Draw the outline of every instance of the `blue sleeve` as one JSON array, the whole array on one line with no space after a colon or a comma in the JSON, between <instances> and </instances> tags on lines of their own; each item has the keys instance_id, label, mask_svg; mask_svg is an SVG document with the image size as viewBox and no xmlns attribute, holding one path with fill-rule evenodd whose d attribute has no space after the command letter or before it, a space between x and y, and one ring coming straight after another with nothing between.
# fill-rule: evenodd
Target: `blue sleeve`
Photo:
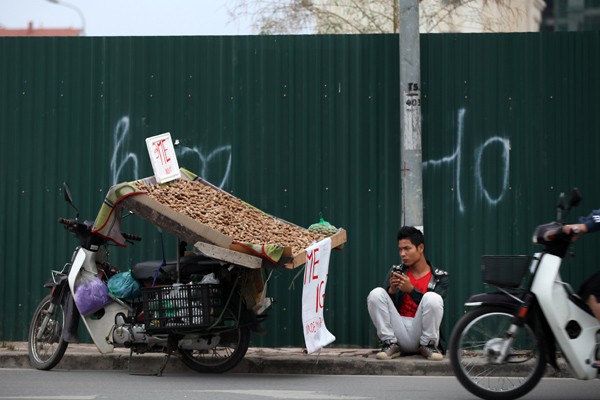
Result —
<instances>
[{"instance_id":1,"label":"blue sleeve","mask_svg":"<svg viewBox=\"0 0 600 400\"><path fill-rule=\"evenodd\" d=\"M580 218L580 223L585 224L588 232L595 232L600 230L600 209L596 209L598 210L593 210L588 216Z\"/></svg>"}]
</instances>

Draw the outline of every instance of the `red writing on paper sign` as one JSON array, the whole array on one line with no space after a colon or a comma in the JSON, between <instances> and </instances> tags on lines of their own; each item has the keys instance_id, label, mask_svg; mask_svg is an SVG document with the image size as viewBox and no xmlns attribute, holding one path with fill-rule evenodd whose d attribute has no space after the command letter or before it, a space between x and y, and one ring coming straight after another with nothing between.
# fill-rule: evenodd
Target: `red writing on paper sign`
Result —
<instances>
[{"instance_id":1,"label":"red writing on paper sign","mask_svg":"<svg viewBox=\"0 0 600 400\"><path fill-rule=\"evenodd\" d=\"M313 334L317 332L321 327L323 325L324 321L322 317L320 317L316 320L315 320L308 322L305 326L305 330L306 334Z\"/></svg>"},{"instance_id":2,"label":"red writing on paper sign","mask_svg":"<svg viewBox=\"0 0 600 400\"><path fill-rule=\"evenodd\" d=\"M310 284L312 281L319 280L318 269L319 260L318 255L319 248L314 248L306 253L306 265L304 273L304 285ZM316 286L316 291L315 312L317 312L324 307L324 300L325 296L324 292L325 280L322 279Z\"/></svg>"},{"instance_id":3,"label":"red writing on paper sign","mask_svg":"<svg viewBox=\"0 0 600 400\"><path fill-rule=\"evenodd\" d=\"M168 154L169 150L165 145L166 139L162 139L153 143L153 148L154 146L153 152L155 156L155 159L159 160L162 165L164 165L171 161L171 159ZM165 172L169 173L172 171L167 171Z\"/></svg>"}]
</instances>

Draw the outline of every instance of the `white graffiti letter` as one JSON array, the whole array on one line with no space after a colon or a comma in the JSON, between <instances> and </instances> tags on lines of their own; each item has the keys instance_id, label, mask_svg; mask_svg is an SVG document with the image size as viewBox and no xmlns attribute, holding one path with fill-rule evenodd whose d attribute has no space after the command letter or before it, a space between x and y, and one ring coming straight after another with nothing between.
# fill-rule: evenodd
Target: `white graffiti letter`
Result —
<instances>
[{"instance_id":1,"label":"white graffiti letter","mask_svg":"<svg viewBox=\"0 0 600 400\"><path fill-rule=\"evenodd\" d=\"M464 121L465 109L462 108L458 110L457 123L458 126L457 131L457 142L455 151L452 155L444 157L439 160L429 160L422 163L424 169L430 164L435 167L446 163L455 162L456 165L455 170L455 189L460 213L464 213L465 209L462 198L461 193L460 175L461 171L461 154L462 140L464 132Z\"/></svg>"},{"instance_id":2,"label":"white graffiti letter","mask_svg":"<svg viewBox=\"0 0 600 400\"><path fill-rule=\"evenodd\" d=\"M138 179L138 161L137 156L133 153L125 153L125 151L120 151L124 141L129 131L129 116L123 116L116 125L113 137L114 141L114 149L110 164L112 176L112 185L119 183L119 176L126 163L130 160L133 164L133 180Z\"/></svg>"},{"instance_id":3,"label":"white graffiti letter","mask_svg":"<svg viewBox=\"0 0 600 400\"><path fill-rule=\"evenodd\" d=\"M195 147L191 148L187 147L181 147L180 153L182 157L188 154L196 155L200 163L199 176L206 180L209 170L209 165L212 159L216 157L221 153L227 153L226 156L228 156L226 166L220 183L213 183L220 188L223 188L229 177L232 159L231 150L231 145L225 145L213 150L208 156L204 156L199 148Z\"/></svg>"},{"instance_id":4,"label":"white graffiti letter","mask_svg":"<svg viewBox=\"0 0 600 400\"><path fill-rule=\"evenodd\" d=\"M476 179L478 187L482 192L489 203L495 205L502 199L508 187L509 173L510 142L508 139L499 137L492 137L476 150L475 156L476 160L475 170L476 172ZM503 175L502 184L502 191L496 198L492 198L484 185L482 177L481 164L483 155L485 148L494 143L499 143L502 147L502 155L503 167L502 171Z\"/></svg>"}]
</instances>

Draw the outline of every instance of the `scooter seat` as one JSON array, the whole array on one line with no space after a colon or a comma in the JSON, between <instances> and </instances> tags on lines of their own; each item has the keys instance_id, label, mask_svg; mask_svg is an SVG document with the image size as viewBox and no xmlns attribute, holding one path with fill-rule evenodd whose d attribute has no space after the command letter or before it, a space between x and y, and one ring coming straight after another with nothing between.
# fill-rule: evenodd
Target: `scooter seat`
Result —
<instances>
[{"instance_id":1,"label":"scooter seat","mask_svg":"<svg viewBox=\"0 0 600 400\"><path fill-rule=\"evenodd\" d=\"M131 268L131 272L133 277L138 280L143 281L151 279L151 280L162 281L168 280L175 281L177 277L177 260L151 260L138 263ZM218 262L202 255L182 256L179 261L180 273L180 277L188 278L194 274L206 274L214 271L222 265Z\"/></svg>"}]
</instances>

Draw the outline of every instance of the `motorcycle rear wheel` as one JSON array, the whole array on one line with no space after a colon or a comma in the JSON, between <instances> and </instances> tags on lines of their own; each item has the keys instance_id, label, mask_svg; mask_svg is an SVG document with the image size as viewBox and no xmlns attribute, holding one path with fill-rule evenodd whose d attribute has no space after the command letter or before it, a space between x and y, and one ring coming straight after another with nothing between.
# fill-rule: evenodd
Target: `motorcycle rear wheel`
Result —
<instances>
[{"instance_id":1,"label":"motorcycle rear wheel","mask_svg":"<svg viewBox=\"0 0 600 400\"><path fill-rule=\"evenodd\" d=\"M50 295L41 301L34 313L30 325L28 337L28 350L30 362L33 367L40 370L49 370L56 366L62 358L69 344L63 339L62 335L65 319L65 311L62 304L57 305L53 304Z\"/></svg>"},{"instance_id":2,"label":"motorcycle rear wheel","mask_svg":"<svg viewBox=\"0 0 600 400\"><path fill-rule=\"evenodd\" d=\"M193 350L179 349L183 363L193 370L203 373L223 373L235 367L244 357L248 349L250 341L250 331L247 326L238 327L228 332L220 334L219 344L214 348L206 350Z\"/></svg>"},{"instance_id":3,"label":"motorcycle rear wheel","mask_svg":"<svg viewBox=\"0 0 600 400\"><path fill-rule=\"evenodd\" d=\"M459 382L471 393L481 398L489 400L511 400L525 395L535 387L545 372L546 362L542 337L536 335L534 330L527 324L520 328L509 351L509 356L502 364L493 363L490 359L494 350L498 350L504 339L503 335L512 323L514 310L505 307L483 306L472 311L463 316L456 325L452 333L449 345L449 353L452 368Z\"/></svg>"}]
</instances>

